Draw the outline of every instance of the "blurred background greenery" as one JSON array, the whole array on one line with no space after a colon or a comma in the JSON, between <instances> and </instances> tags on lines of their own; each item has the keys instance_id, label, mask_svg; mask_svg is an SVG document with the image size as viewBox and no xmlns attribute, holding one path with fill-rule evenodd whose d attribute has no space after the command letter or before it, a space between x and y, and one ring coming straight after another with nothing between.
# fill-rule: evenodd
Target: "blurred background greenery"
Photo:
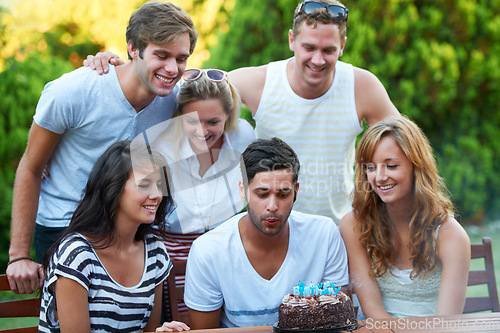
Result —
<instances>
[{"instance_id":1,"label":"blurred background greenery","mask_svg":"<svg viewBox=\"0 0 500 333\"><path fill-rule=\"evenodd\" d=\"M380 0L344 0L345 5L349 8L348 39L342 60L371 71L379 77L397 108L421 126L433 145L441 174L445 179L457 209L457 219L466 226L474 225L484 228L500 218L500 157L500 55L500 0ZM81 66L84 57L104 49L111 50L126 59L125 30L130 13L144 2L136 0L37 0L0 0L0 198L0 271L4 273L8 255L9 232L12 189L16 167L25 147L36 104L45 84L65 73ZM259 65L292 56L288 46L287 35L298 0L180 0L174 1L190 13L200 36L195 52L188 62L188 67L214 67L230 70L242 66Z\"/></svg>"}]
</instances>

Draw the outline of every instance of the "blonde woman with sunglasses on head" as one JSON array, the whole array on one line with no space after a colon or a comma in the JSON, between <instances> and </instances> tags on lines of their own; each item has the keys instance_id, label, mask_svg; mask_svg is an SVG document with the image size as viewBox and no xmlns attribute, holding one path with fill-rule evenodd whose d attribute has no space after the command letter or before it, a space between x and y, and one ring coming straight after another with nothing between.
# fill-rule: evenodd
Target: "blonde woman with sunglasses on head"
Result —
<instances>
[{"instance_id":1,"label":"blonde woman with sunglasses on head","mask_svg":"<svg viewBox=\"0 0 500 333\"><path fill-rule=\"evenodd\" d=\"M228 80L225 72L217 69L187 69L184 75L177 98L178 107L174 118L167 129L152 144L167 158L172 174L171 182L176 209L167 219L167 233L165 242L169 255L176 260L186 260L192 243L197 237L218 225L242 210L245 206L238 193L238 183L242 176L239 165L241 153L255 138L252 126L244 119L239 118L240 102L239 94ZM184 304L179 304L179 311L188 311ZM178 283L184 283L182 278Z\"/></svg>"}]
</instances>

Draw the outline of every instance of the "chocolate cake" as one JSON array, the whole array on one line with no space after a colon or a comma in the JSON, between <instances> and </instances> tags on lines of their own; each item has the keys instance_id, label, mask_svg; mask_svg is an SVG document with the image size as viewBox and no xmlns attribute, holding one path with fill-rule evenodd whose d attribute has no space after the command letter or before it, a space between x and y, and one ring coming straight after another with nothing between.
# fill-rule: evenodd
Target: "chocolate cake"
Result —
<instances>
[{"instance_id":1,"label":"chocolate cake","mask_svg":"<svg viewBox=\"0 0 500 333\"><path fill-rule=\"evenodd\" d=\"M352 302L348 296L342 292L336 291L336 293L310 296L304 296L293 294L286 294L278 310L279 316L278 327L286 329L316 329L342 327L349 327L356 328L357 321Z\"/></svg>"}]
</instances>

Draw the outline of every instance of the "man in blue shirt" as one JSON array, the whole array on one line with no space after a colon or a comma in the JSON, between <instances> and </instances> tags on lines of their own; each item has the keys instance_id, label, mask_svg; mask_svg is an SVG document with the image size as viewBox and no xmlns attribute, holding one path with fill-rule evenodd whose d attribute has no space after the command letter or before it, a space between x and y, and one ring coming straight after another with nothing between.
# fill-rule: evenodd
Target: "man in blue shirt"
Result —
<instances>
[{"instance_id":1,"label":"man in blue shirt","mask_svg":"<svg viewBox=\"0 0 500 333\"><path fill-rule=\"evenodd\" d=\"M130 19L126 34L128 56L130 61L127 65L113 68L113 75L101 76L87 68L81 68L69 73L47 84L38 103L26 150L18 166L14 188L11 229L11 240L7 273L11 289L18 293L30 293L42 286L43 276L40 264L31 261L30 254L33 232L37 261L41 262L46 251L57 238L59 233L68 225L72 213L81 197L89 173L95 161L111 144L119 140L132 139L148 128L171 117L175 108L176 84L184 72L187 59L193 51L197 40L197 35L190 16L179 7L169 3L150 1L133 13ZM51 176L42 181L42 173L46 166Z\"/></svg>"}]
</instances>

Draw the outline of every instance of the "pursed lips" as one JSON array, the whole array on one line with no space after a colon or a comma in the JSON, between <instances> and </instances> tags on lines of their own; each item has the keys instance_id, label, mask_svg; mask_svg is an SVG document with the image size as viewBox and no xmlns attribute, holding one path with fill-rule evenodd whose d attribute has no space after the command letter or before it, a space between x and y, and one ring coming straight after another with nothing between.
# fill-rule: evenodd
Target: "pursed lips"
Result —
<instances>
[{"instance_id":1,"label":"pursed lips","mask_svg":"<svg viewBox=\"0 0 500 333\"><path fill-rule=\"evenodd\" d=\"M281 221L279 220L281 219L276 218L272 217L274 218L265 218L264 221L269 224L275 224Z\"/></svg>"}]
</instances>

